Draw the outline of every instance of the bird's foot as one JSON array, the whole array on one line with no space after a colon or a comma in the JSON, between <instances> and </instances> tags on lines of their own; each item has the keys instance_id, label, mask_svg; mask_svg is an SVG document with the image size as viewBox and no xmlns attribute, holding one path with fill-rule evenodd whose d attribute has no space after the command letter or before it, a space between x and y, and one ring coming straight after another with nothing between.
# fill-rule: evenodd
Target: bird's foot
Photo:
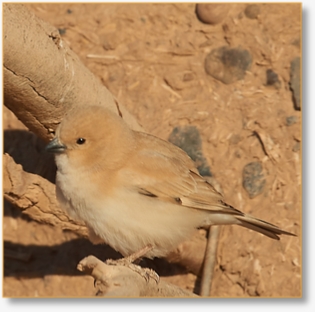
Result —
<instances>
[{"instance_id":1,"label":"bird's foot","mask_svg":"<svg viewBox=\"0 0 315 312\"><path fill-rule=\"evenodd\" d=\"M143 268L133 263L134 262L138 260L142 257L149 251L153 248L151 245L149 245L134 253L127 257L120 259L116 260L108 259L105 263L109 265L114 265L119 266L119 265L128 267L129 268L135 272L139 274L148 282L150 278L154 279L158 284L159 280L159 276L156 272L151 269L147 268Z\"/></svg>"},{"instance_id":2,"label":"bird's foot","mask_svg":"<svg viewBox=\"0 0 315 312\"><path fill-rule=\"evenodd\" d=\"M151 269L147 268L143 268L140 266L130 262L128 258L123 258L116 260L108 259L105 263L109 265L123 266L127 267L133 271L137 273L147 281L145 282L148 282L150 278L154 279L157 284L159 281L159 276L156 272Z\"/></svg>"}]
</instances>

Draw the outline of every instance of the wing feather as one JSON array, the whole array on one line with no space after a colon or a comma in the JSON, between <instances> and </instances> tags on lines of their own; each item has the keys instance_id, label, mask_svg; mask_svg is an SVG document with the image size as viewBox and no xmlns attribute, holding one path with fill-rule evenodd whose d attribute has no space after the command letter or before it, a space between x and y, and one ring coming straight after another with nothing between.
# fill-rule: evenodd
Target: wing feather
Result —
<instances>
[{"instance_id":1,"label":"wing feather","mask_svg":"<svg viewBox=\"0 0 315 312\"><path fill-rule=\"evenodd\" d=\"M124 175L128 171L129 178L132 179L133 183L137 188L139 193L144 195L158 198L160 200L175 202L179 205L197 209L201 209L210 211L244 215L241 212L228 205L223 202L221 194L208 182L204 178L200 176L193 162L186 153L177 147L157 138L150 139L150 135L142 133L138 133L139 141L143 143L136 156L132 161L128 167L128 163L124 170ZM156 142L158 140L158 146L151 147L152 142Z\"/></svg>"},{"instance_id":2,"label":"wing feather","mask_svg":"<svg viewBox=\"0 0 315 312\"><path fill-rule=\"evenodd\" d=\"M163 200L175 204L211 212L210 225L215 219L218 224L236 224L259 232L274 239L279 239L278 234L296 235L282 230L276 226L264 221L245 214L224 202L222 196L207 180L200 176L192 161L187 154L177 147L167 142L141 132L135 134L138 136L138 152L122 170L122 176L127 180L131 179L132 183L127 185L136 189L138 193L144 196L150 196L154 200ZM217 216L221 214L226 216L219 219Z\"/></svg>"}]
</instances>

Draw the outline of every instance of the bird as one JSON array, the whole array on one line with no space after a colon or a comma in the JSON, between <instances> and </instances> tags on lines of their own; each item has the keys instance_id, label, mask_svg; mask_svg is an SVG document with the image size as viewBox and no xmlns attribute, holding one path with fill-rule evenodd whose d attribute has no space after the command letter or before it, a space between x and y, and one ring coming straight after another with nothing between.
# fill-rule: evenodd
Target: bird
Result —
<instances>
[{"instance_id":1,"label":"bird","mask_svg":"<svg viewBox=\"0 0 315 312\"><path fill-rule=\"evenodd\" d=\"M128 126L121 116L100 105L76 106L66 114L56 129L55 136L46 147L47 151L55 154L55 160L57 168L56 179L56 196L61 206L73 219L84 221L89 231L89 239L95 244L106 243L125 257L129 257L144 249L146 258L165 257L182 242L190 238L197 228L206 228L212 225L238 225L258 232L276 240L282 234L295 236L295 234L285 231L274 225L245 213L226 203L222 195L203 177L198 172L192 160L183 150L169 142L147 133L133 130Z\"/></svg>"}]
</instances>

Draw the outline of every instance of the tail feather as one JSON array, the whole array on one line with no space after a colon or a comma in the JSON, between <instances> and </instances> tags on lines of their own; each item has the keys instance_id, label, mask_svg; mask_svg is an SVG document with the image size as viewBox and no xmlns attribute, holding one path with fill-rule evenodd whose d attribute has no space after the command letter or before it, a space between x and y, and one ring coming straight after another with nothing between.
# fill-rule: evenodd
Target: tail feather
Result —
<instances>
[{"instance_id":1,"label":"tail feather","mask_svg":"<svg viewBox=\"0 0 315 312\"><path fill-rule=\"evenodd\" d=\"M262 220L251 217L246 215L242 216L241 216L236 215L235 218L240 221L239 225L253 230L265 235L273 239L279 240L280 239L278 235L284 234L287 235L296 236L295 234L285 231L272 224Z\"/></svg>"}]
</instances>

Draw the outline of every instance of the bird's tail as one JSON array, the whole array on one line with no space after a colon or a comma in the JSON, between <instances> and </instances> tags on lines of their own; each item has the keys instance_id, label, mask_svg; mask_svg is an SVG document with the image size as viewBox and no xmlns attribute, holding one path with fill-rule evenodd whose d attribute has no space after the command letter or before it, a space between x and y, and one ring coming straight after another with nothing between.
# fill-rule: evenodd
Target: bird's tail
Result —
<instances>
[{"instance_id":1,"label":"bird's tail","mask_svg":"<svg viewBox=\"0 0 315 312\"><path fill-rule=\"evenodd\" d=\"M274 225L265 221L252 217L248 215L235 215L235 218L239 221L238 225L245 227L263 234L273 239L279 240L280 239L278 235L285 234L285 235L296 236L295 234L285 231Z\"/></svg>"}]
</instances>

